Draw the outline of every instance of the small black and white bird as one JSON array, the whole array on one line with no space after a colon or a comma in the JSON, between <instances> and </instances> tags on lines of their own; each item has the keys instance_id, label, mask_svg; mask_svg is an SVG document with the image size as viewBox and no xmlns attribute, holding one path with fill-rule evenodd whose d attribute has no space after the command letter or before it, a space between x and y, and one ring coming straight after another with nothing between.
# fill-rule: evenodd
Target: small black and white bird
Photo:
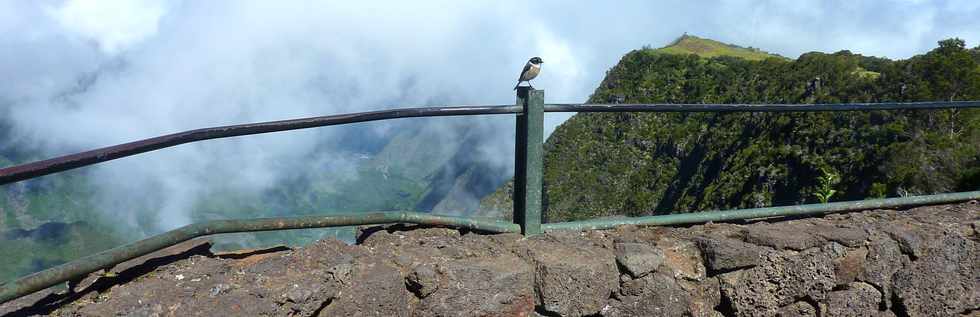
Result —
<instances>
[{"instance_id":1,"label":"small black and white bird","mask_svg":"<svg viewBox=\"0 0 980 317\"><path fill-rule=\"evenodd\" d=\"M528 82L528 87L533 88L531 85L530 80L534 79L540 72L541 66L544 63L540 57L532 57L526 64L521 73L518 79L518 82L514 89L515 90L519 87L521 82Z\"/></svg>"}]
</instances>

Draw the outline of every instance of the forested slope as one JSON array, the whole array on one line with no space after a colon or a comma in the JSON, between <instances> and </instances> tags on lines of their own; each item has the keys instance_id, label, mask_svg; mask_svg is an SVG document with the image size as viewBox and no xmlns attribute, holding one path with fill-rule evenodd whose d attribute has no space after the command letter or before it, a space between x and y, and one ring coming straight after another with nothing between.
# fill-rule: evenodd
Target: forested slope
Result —
<instances>
[{"instance_id":1,"label":"forested slope","mask_svg":"<svg viewBox=\"0 0 980 317\"><path fill-rule=\"evenodd\" d=\"M980 110L946 110L938 111L887 111L812 113L679 114L675 113L580 113L556 129L545 145L546 220L561 221L611 215L648 215L714 209L752 207L820 202L822 195L832 201L977 189L980 185ZM754 61L734 56L703 57L695 54L671 54L667 48L636 50L625 55L617 66L613 67L588 101L595 103L821 103L952 100L980 100L980 48L967 49L961 39L939 41L939 47L923 55L897 61L858 55L845 50L833 54L807 53L792 61L776 57ZM509 195L505 186L483 201L484 214L508 214Z\"/></svg>"}]
</instances>

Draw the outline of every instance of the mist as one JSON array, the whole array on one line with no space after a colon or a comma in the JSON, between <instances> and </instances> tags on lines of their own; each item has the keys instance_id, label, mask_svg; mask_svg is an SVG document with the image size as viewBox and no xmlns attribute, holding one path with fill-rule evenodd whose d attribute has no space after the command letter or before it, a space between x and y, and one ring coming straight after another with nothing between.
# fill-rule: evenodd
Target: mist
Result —
<instances>
[{"instance_id":1,"label":"mist","mask_svg":"<svg viewBox=\"0 0 980 317\"><path fill-rule=\"evenodd\" d=\"M848 50L862 54L901 59L927 51L941 38L960 37L973 47L980 38L980 5L973 1L691 1L588 3L505 1L481 2L436 1L418 2L379 2L137 1L10 1L0 1L0 113L12 126L8 143L33 148L50 157L201 127L427 105L512 104L517 73L530 56L541 56L546 64L534 87L546 90L546 103L584 103L610 67L624 54L645 45L661 47L685 32L743 46L752 46L793 58L805 52ZM192 223L194 205L217 186L255 195L298 173L316 169L344 180L357 164L351 156L330 145L380 142L406 126L396 122L359 124L357 132L335 127L199 142L89 167L106 216L150 233ZM499 173L513 173L513 118L484 116L464 119L424 119L425 129L441 129L446 136L459 135L461 124L486 133L477 149ZM546 117L548 134L571 114L559 114Z\"/></svg>"}]
</instances>

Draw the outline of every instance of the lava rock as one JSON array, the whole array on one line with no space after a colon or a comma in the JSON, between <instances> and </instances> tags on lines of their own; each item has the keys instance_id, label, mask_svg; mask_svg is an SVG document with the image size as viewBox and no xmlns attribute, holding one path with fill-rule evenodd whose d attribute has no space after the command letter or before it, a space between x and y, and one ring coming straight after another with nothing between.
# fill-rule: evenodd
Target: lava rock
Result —
<instances>
[{"instance_id":1,"label":"lava rock","mask_svg":"<svg viewBox=\"0 0 980 317\"><path fill-rule=\"evenodd\" d=\"M816 309L813 306L806 302L801 301L779 308L775 316L786 317L816 317L817 315Z\"/></svg>"},{"instance_id":2,"label":"lava rock","mask_svg":"<svg viewBox=\"0 0 980 317\"><path fill-rule=\"evenodd\" d=\"M820 249L811 249L806 252L797 253L790 251L768 254L759 265L753 268L719 275L722 296L730 303L737 316L762 316L773 315L779 307L785 306L805 298L820 301L834 287L836 279L830 256Z\"/></svg>"},{"instance_id":3,"label":"lava rock","mask_svg":"<svg viewBox=\"0 0 980 317\"><path fill-rule=\"evenodd\" d=\"M847 251L844 256L833 260L834 269L837 280L836 285L846 285L856 280L858 276L864 272L866 258L868 254L868 249L864 248L859 248Z\"/></svg>"},{"instance_id":4,"label":"lava rock","mask_svg":"<svg viewBox=\"0 0 980 317\"><path fill-rule=\"evenodd\" d=\"M921 244L924 255L903 269L898 271L893 278L893 291L899 305L912 316L927 315L952 315L980 307L980 243L951 232L945 232L942 239L926 240Z\"/></svg>"},{"instance_id":5,"label":"lava rock","mask_svg":"<svg viewBox=\"0 0 980 317\"><path fill-rule=\"evenodd\" d=\"M615 246L616 262L630 275L635 278L642 277L655 270L664 262L664 256L663 251L648 244L640 243L617 243Z\"/></svg>"},{"instance_id":6,"label":"lava rock","mask_svg":"<svg viewBox=\"0 0 980 317\"><path fill-rule=\"evenodd\" d=\"M612 300L601 312L603 316L692 316L691 307L692 303L690 294L681 287L674 278L667 274L649 274L642 278L629 281L623 285L620 296Z\"/></svg>"},{"instance_id":7,"label":"lava rock","mask_svg":"<svg viewBox=\"0 0 980 317\"><path fill-rule=\"evenodd\" d=\"M353 274L353 280L357 282L341 292L337 298L326 304L319 313L319 316L351 316L362 315L385 316L410 316L415 302L414 297L405 287L405 279L398 268L388 263L382 258L359 259ZM317 309L308 309L303 312L313 312Z\"/></svg>"},{"instance_id":8,"label":"lava rock","mask_svg":"<svg viewBox=\"0 0 980 317\"><path fill-rule=\"evenodd\" d=\"M719 273L756 266L764 253L764 248L738 240L728 238L712 237L699 237L695 239L705 259L706 267L710 274L714 275Z\"/></svg>"},{"instance_id":9,"label":"lava rock","mask_svg":"<svg viewBox=\"0 0 980 317\"><path fill-rule=\"evenodd\" d=\"M870 243L868 245L868 251L862 271L857 275L857 280L868 283L881 290L882 296L882 301L886 307L891 307L892 282L894 273L906 266L911 262L902 252L897 243L886 235L876 233L872 235Z\"/></svg>"},{"instance_id":10,"label":"lava rock","mask_svg":"<svg viewBox=\"0 0 980 317\"><path fill-rule=\"evenodd\" d=\"M422 299L416 314L426 316L492 316L496 315L527 316L534 311L534 270L530 265L512 254L493 258L473 258L451 261L439 266L438 288L422 286L425 290L435 288ZM432 281L431 277L422 279ZM415 272L425 272L425 270L418 270Z\"/></svg>"},{"instance_id":11,"label":"lava rock","mask_svg":"<svg viewBox=\"0 0 980 317\"><path fill-rule=\"evenodd\" d=\"M822 245L827 241L823 238L807 233L813 230L811 227L803 224L783 223L777 223L773 224L762 224L754 226L749 226L745 232L745 241L754 244L771 247L777 250L787 250L785 249L800 251Z\"/></svg>"},{"instance_id":12,"label":"lava rock","mask_svg":"<svg viewBox=\"0 0 980 317\"><path fill-rule=\"evenodd\" d=\"M597 313L602 309L608 297L617 290L619 273L616 266L614 253L607 249L593 248L566 242L568 239L552 240L543 238L528 240L528 252L535 269L535 289L539 297L536 301L544 310L566 316L579 316Z\"/></svg>"},{"instance_id":13,"label":"lava rock","mask_svg":"<svg viewBox=\"0 0 980 317\"><path fill-rule=\"evenodd\" d=\"M872 286L865 283L857 282L849 284L846 290L832 292L828 294L825 302L822 306L821 310L824 316L831 317L853 317L872 316L878 313L878 309L881 299L881 294Z\"/></svg>"}]
</instances>

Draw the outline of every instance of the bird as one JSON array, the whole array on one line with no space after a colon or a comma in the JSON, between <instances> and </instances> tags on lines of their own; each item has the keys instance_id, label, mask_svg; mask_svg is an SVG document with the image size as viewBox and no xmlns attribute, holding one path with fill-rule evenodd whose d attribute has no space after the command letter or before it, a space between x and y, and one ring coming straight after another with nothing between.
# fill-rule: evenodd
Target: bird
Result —
<instances>
[{"instance_id":1,"label":"bird","mask_svg":"<svg viewBox=\"0 0 980 317\"><path fill-rule=\"evenodd\" d=\"M540 73L541 65L544 61L539 57L532 57L526 64L520 74L517 85L514 88L515 91L520 85L520 83L525 81L528 82L528 87L533 89L533 86L531 86L530 80L534 79Z\"/></svg>"}]
</instances>

